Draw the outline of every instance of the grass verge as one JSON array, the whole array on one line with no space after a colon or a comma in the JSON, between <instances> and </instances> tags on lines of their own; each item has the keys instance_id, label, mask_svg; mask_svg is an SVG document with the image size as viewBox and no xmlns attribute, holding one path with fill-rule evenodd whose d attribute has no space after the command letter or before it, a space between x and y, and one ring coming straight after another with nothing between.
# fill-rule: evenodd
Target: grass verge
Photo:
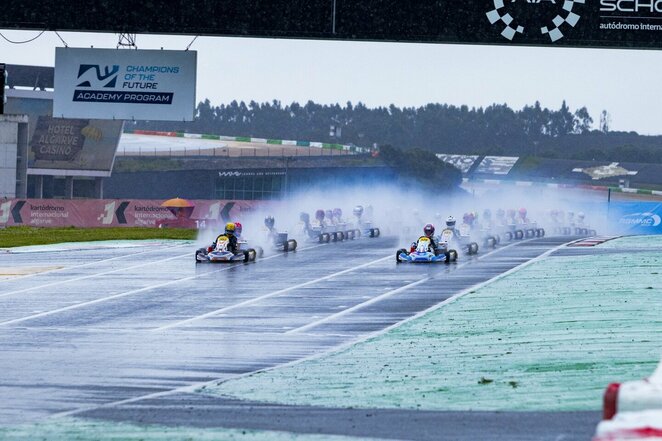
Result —
<instances>
[{"instance_id":1,"label":"grass verge","mask_svg":"<svg viewBox=\"0 0 662 441\"><path fill-rule=\"evenodd\" d=\"M72 227L60 228L40 228L19 226L21 227L8 227L0 230L0 248L6 248L35 245L43 245L70 242L82 242L112 240L138 240L161 239L188 240L195 240L197 236L197 230L181 229L166 229L137 227L123 228L91 228L85 229Z\"/></svg>"}]
</instances>

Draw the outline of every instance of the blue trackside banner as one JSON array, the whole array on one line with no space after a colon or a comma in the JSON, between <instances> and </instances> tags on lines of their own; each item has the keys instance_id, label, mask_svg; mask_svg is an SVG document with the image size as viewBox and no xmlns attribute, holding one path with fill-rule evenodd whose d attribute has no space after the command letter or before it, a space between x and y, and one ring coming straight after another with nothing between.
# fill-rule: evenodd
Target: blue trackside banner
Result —
<instances>
[{"instance_id":1,"label":"blue trackside banner","mask_svg":"<svg viewBox=\"0 0 662 441\"><path fill-rule=\"evenodd\" d=\"M612 202L609 206L609 213L610 227L621 234L662 234L662 203L654 202Z\"/></svg>"}]
</instances>

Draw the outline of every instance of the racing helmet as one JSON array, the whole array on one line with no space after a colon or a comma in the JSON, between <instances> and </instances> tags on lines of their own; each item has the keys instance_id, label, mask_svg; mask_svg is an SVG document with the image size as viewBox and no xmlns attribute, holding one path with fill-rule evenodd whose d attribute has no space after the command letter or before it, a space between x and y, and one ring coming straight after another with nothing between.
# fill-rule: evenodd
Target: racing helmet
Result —
<instances>
[{"instance_id":1,"label":"racing helmet","mask_svg":"<svg viewBox=\"0 0 662 441\"><path fill-rule=\"evenodd\" d=\"M241 235L242 231L243 228L241 223L239 222L235 222L235 232L237 236Z\"/></svg>"},{"instance_id":2,"label":"racing helmet","mask_svg":"<svg viewBox=\"0 0 662 441\"><path fill-rule=\"evenodd\" d=\"M333 218L333 211L329 209L325 211L325 217L330 220L334 219Z\"/></svg>"},{"instance_id":3,"label":"racing helmet","mask_svg":"<svg viewBox=\"0 0 662 441\"><path fill-rule=\"evenodd\" d=\"M270 229L274 227L275 223L275 220L273 216L267 216L266 218L265 216L264 222L265 226Z\"/></svg>"},{"instance_id":4,"label":"racing helmet","mask_svg":"<svg viewBox=\"0 0 662 441\"><path fill-rule=\"evenodd\" d=\"M520 216L520 217L525 218L527 214L527 212L526 208L520 208L518 212Z\"/></svg>"},{"instance_id":5,"label":"racing helmet","mask_svg":"<svg viewBox=\"0 0 662 441\"><path fill-rule=\"evenodd\" d=\"M235 233L236 227L234 223L230 222L225 225L225 234L233 235Z\"/></svg>"},{"instance_id":6,"label":"racing helmet","mask_svg":"<svg viewBox=\"0 0 662 441\"><path fill-rule=\"evenodd\" d=\"M498 209L496 215L497 213L497 217L504 217L505 215L505 211L502 209Z\"/></svg>"},{"instance_id":7,"label":"racing helmet","mask_svg":"<svg viewBox=\"0 0 662 441\"><path fill-rule=\"evenodd\" d=\"M300 218L299 218L301 222L306 223L306 224L310 222L310 217L308 213L302 212L300 214ZM266 218L265 221L266 223Z\"/></svg>"},{"instance_id":8,"label":"racing helmet","mask_svg":"<svg viewBox=\"0 0 662 441\"><path fill-rule=\"evenodd\" d=\"M485 209L483 212L483 217L487 218L485 219L490 219L492 215L492 213L490 209Z\"/></svg>"},{"instance_id":9,"label":"racing helmet","mask_svg":"<svg viewBox=\"0 0 662 441\"><path fill-rule=\"evenodd\" d=\"M320 221L324 220L325 216L325 214L324 210L320 209L318 209L315 214L315 218L319 221Z\"/></svg>"},{"instance_id":10,"label":"racing helmet","mask_svg":"<svg viewBox=\"0 0 662 441\"><path fill-rule=\"evenodd\" d=\"M435 232L435 228L433 224L426 224L424 227L423 231L425 235L425 236L429 237L433 236L434 232Z\"/></svg>"},{"instance_id":11,"label":"racing helmet","mask_svg":"<svg viewBox=\"0 0 662 441\"><path fill-rule=\"evenodd\" d=\"M578 218L583 220L585 217L585 216L584 212L578 212L577 215Z\"/></svg>"},{"instance_id":12,"label":"racing helmet","mask_svg":"<svg viewBox=\"0 0 662 441\"><path fill-rule=\"evenodd\" d=\"M446 226L449 227L455 227L456 223L456 219L452 216L448 216L448 217L446 220Z\"/></svg>"},{"instance_id":13,"label":"racing helmet","mask_svg":"<svg viewBox=\"0 0 662 441\"><path fill-rule=\"evenodd\" d=\"M336 208L334 209L333 210L333 216L339 219L342 217L342 210L340 208Z\"/></svg>"},{"instance_id":14,"label":"racing helmet","mask_svg":"<svg viewBox=\"0 0 662 441\"><path fill-rule=\"evenodd\" d=\"M474 218L474 217L473 213L468 212L470 213L465 213L463 216L463 222L467 224L471 224L473 222Z\"/></svg>"},{"instance_id":15,"label":"racing helmet","mask_svg":"<svg viewBox=\"0 0 662 441\"><path fill-rule=\"evenodd\" d=\"M358 205L354 207L353 212L354 215L360 217L363 213L364 210L363 207L364 206Z\"/></svg>"}]
</instances>

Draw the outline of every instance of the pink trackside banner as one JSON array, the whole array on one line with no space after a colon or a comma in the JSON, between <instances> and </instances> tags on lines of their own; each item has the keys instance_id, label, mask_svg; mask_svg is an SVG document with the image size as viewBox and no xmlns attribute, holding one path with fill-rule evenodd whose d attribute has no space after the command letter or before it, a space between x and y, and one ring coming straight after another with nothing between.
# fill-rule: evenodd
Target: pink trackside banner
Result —
<instances>
[{"instance_id":1,"label":"pink trackside banner","mask_svg":"<svg viewBox=\"0 0 662 441\"><path fill-rule=\"evenodd\" d=\"M161 206L164 200L69 200L47 199L10 199L0 201L0 226L66 227L70 226L87 228L96 227L155 227L159 221L176 219L169 209ZM195 206L191 218L201 228L211 224L241 219L242 215L254 210L265 203L258 201L197 200L189 200Z\"/></svg>"}]
</instances>

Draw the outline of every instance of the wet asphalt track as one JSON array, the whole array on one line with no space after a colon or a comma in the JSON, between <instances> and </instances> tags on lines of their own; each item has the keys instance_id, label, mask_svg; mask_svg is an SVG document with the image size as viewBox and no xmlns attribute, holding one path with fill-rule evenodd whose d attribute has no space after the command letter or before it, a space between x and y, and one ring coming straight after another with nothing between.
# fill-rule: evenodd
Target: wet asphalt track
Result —
<instances>
[{"instance_id":1,"label":"wet asphalt track","mask_svg":"<svg viewBox=\"0 0 662 441\"><path fill-rule=\"evenodd\" d=\"M326 409L230 402L221 398L197 397L186 392L186 386L222 379L310 356L369 335L426 309L478 283L485 281L570 240L566 238L536 239L498 248L450 265L395 265L395 250L401 245L392 239L382 238L325 245L302 245L296 253L271 255L254 264L194 265L194 246L83 250L62 252L0 254L0 267L23 266L65 266L60 270L0 282L0 425L37 421L49 415L66 413L104 419L165 424L286 430L301 433L345 434L398 439L476 439L477 428L487 429L491 439L588 439L599 419L599 413L515 413L427 412L384 410Z\"/></svg>"}]
</instances>

